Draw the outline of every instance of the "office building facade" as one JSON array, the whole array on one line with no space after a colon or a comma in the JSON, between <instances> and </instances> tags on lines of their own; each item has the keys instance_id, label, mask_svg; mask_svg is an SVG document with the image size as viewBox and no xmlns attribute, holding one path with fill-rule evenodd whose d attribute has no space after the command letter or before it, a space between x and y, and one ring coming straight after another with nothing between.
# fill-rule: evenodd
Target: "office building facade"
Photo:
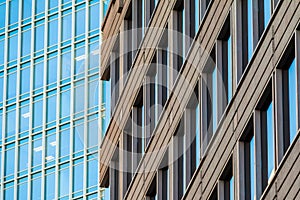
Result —
<instances>
[{"instance_id":1,"label":"office building facade","mask_svg":"<svg viewBox=\"0 0 300 200\"><path fill-rule=\"evenodd\" d=\"M101 0L53 0L45 1L23 0L1 0L0 5L0 139L0 163L1 185L0 199L14 200L12 199L101 199L104 191L98 187L98 174L99 144L101 139L102 123L105 123L105 119L101 117L105 111L99 97L102 91L102 84L99 80L99 48L101 40L101 33L100 26L109 2Z\"/></svg>"},{"instance_id":2,"label":"office building facade","mask_svg":"<svg viewBox=\"0 0 300 200\"><path fill-rule=\"evenodd\" d=\"M111 83L111 118L101 146L99 177L100 186L110 188L110 199L300 199L300 167L299 111L300 29L300 0L294 0L198 0L116 0L111 2L102 26L103 34L103 42L101 48L101 61L100 78Z\"/></svg>"}]
</instances>

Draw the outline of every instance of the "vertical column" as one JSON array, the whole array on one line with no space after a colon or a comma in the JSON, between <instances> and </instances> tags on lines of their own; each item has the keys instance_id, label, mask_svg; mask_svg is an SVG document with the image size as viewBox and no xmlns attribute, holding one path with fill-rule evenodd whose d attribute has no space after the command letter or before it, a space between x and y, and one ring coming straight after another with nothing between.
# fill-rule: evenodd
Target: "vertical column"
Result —
<instances>
[{"instance_id":1,"label":"vertical column","mask_svg":"<svg viewBox=\"0 0 300 200\"><path fill-rule=\"evenodd\" d=\"M158 121L158 119L162 111L164 105L167 99L167 52L163 49L158 49L157 52L157 83L156 83L158 91L156 92L157 102L157 106L156 104L157 110L157 115L155 120Z\"/></svg>"},{"instance_id":2,"label":"vertical column","mask_svg":"<svg viewBox=\"0 0 300 200\"><path fill-rule=\"evenodd\" d=\"M134 39L133 41L132 39L133 54L133 58L134 58L138 48L139 48L140 43L142 38L142 19L143 21L142 14L142 0L132 0L132 9L133 29L132 36Z\"/></svg>"},{"instance_id":3,"label":"vertical column","mask_svg":"<svg viewBox=\"0 0 300 200\"><path fill-rule=\"evenodd\" d=\"M155 8L155 0L146 0L144 1L145 5L144 11L145 13L145 25L148 26L148 24L151 18L153 12Z\"/></svg>"},{"instance_id":4,"label":"vertical column","mask_svg":"<svg viewBox=\"0 0 300 200\"><path fill-rule=\"evenodd\" d=\"M111 58L110 64L111 62L110 68L111 86L111 114L112 114L116 105L119 95L119 61L117 57L118 56L117 52L112 52L111 55L110 60Z\"/></svg>"},{"instance_id":5,"label":"vertical column","mask_svg":"<svg viewBox=\"0 0 300 200\"><path fill-rule=\"evenodd\" d=\"M246 192L245 187L246 189L245 180L246 180L245 173L245 155L245 143L240 141L238 141L238 144L236 148L237 153L236 156L237 159L236 164L237 167L234 173L234 177L236 177L235 185L236 191L236 192L238 195L237 199L241 199L241 200L246 198L245 196Z\"/></svg>"},{"instance_id":6,"label":"vertical column","mask_svg":"<svg viewBox=\"0 0 300 200\"><path fill-rule=\"evenodd\" d=\"M263 181L262 178L262 166L263 168L262 161L262 151L261 144L262 146L261 135L261 115L260 111L256 110L254 112L254 127L255 133L254 138L255 154L254 152L255 167L254 171L255 177L255 194L258 199L261 195L263 191L262 190Z\"/></svg>"},{"instance_id":7,"label":"vertical column","mask_svg":"<svg viewBox=\"0 0 300 200\"><path fill-rule=\"evenodd\" d=\"M132 161L132 172L134 173L136 170L142 156L142 133L142 108L138 107L133 107L132 110L132 121L133 119L132 126L132 140L133 144L132 149L133 154Z\"/></svg>"},{"instance_id":8,"label":"vertical column","mask_svg":"<svg viewBox=\"0 0 300 200\"><path fill-rule=\"evenodd\" d=\"M120 199L119 196L120 196L119 193L119 163L118 158L119 160L118 152L115 152L115 153L112 160L110 164L110 169L109 167L110 172L109 176L110 190L110 198L111 200L115 200Z\"/></svg>"},{"instance_id":9,"label":"vertical column","mask_svg":"<svg viewBox=\"0 0 300 200\"><path fill-rule=\"evenodd\" d=\"M223 80L222 75L224 72L223 65L224 65L223 61L224 61L222 54L222 45L223 41L219 40L217 40L216 45L216 67L217 85L217 98L216 96L217 104L217 114L216 112L217 118L217 124L218 124L222 116L224 108L225 108L226 102L223 101L226 101L225 84ZM215 114L214 112L213 115Z\"/></svg>"}]
</instances>

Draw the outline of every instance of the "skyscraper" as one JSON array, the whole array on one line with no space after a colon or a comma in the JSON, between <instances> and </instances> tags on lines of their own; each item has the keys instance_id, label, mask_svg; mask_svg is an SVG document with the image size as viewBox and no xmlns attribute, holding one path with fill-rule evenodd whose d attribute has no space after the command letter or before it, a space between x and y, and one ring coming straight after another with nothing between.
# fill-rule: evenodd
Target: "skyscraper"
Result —
<instances>
[{"instance_id":1,"label":"skyscraper","mask_svg":"<svg viewBox=\"0 0 300 200\"><path fill-rule=\"evenodd\" d=\"M0 198L9 200L18 199L99 199L104 194L98 186L98 174L99 144L101 139L102 121L101 115L105 110L99 97L102 85L99 81L99 47L101 39L100 25L108 6L108 1L99 0L0 0L0 7L0 158Z\"/></svg>"},{"instance_id":2,"label":"skyscraper","mask_svg":"<svg viewBox=\"0 0 300 200\"><path fill-rule=\"evenodd\" d=\"M195 199L223 200L242 199L300 199L300 133L300 96L300 0L295 0L117 0L111 1L106 19L103 23L103 41L101 51L101 79L111 82L111 119L101 146L99 177L101 186L109 188L111 200L126 199L166 200Z\"/></svg>"}]
</instances>

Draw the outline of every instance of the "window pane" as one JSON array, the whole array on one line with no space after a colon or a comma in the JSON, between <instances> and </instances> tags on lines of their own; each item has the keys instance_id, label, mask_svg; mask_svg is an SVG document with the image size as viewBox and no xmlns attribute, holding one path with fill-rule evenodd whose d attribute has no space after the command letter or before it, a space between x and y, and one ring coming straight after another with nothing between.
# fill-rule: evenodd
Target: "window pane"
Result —
<instances>
[{"instance_id":1,"label":"window pane","mask_svg":"<svg viewBox=\"0 0 300 200\"><path fill-rule=\"evenodd\" d=\"M54 45L58 43L58 20L54 20L49 22L48 38L48 46L50 46Z\"/></svg>"},{"instance_id":2,"label":"window pane","mask_svg":"<svg viewBox=\"0 0 300 200\"><path fill-rule=\"evenodd\" d=\"M198 102L196 109L196 120L195 118L196 126L196 134L195 138L196 142L196 169L199 166L201 158L200 151L201 151L200 134L200 114L199 112L200 106Z\"/></svg>"},{"instance_id":3,"label":"window pane","mask_svg":"<svg viewBox=\"0 0 300 200\"><path fill-rule=\"evenodd\" d=\"M0 141L2 141L2 123L3 115L2 110L0 110ZM0 153L1 155L1 150L0 149ZM1 165L1 160L0 163ZM1 176L1 171L0 174ZM1 159L1 156L0 157Z\"/></svg>"},{"instance_id":4,"label":"window pane","mask_svg":"<svg viewBox=\"0 0 300 200\"><path fill-rule=\"evenodd\" d=\"M44 47L44 25L39 25L41 26L35 27L35 51L38 51L43 49Z\"/></svg>"},{"instance_id":5,"label":"window pane","mask_svg":"<svg viewBox=\"0 0 300 200\"><path fill-rule=\"evenodd\" d=\"M253 27L252 16L253 18L252 13L252 0L247 0L247 20L248 36L248 62L251 59L253 50Z\"/></svg>"},{"instance_id":6,"label":"window pane","mask_svg":"<svg viewBox=\"0 0 300 200\"><path fill-rule=\"evenodd\" d=\"M4 198L5 200L8 199L14 199L14 187L10 187L10 188L5 189L4 194Z\"/></svg>"},{"instance_id":7,"label":"window pane","mask_svg":"<svg viewBox=\"0 0 300 200\"><path fill-rule=\"evenodd\" d=\"M36 102L35 102L33 106L33 128L37 127L42 125L43 114L42 110L43 112L43 101L41 100Z\"/></svg>"},{"instance_id":8,"label":"window pane","mask_svg":"<svg viewBox=\"0 0 300 200\"><path fill-rule=\"evenodd\" d=\"M74 97L74 102L75 100L74 107L75 105L74 109L75 113L76 113L80 112L84 110L84 85L81 85L75 88Z\"/></svg>"},{"instance_id":9,"label":"window pane","mask_svg":"<svg viewBox=\"0 0 300 200\"><path fill-rule=\"evenodd\" d=\"M36 2L35 13L38 14L45 11L45 1L43 0L36 0Z\"/></svg>"},{"instance_id":10,"label":"window pane","mask_svg":"<svg viewBox=\"0 0 300 200\"><path fill-rule=\"evenodd\" d=\"M68 195L69 191L69 169L64 169L59 172L59 197L61 197L67 195Z\"/></svg>"},{"instance_id":11,"label":"window pane","mask_svg":"<svg viewBox=\"0 0 300 200\"><path fill-rule=\"evenodd\" d=\"M228 70L228 95L227 93L228 99L228 103L229 103L232 97L232 56L231 39L231 35L228 39L227 44L227 48L228 56L227 54L228 58L227 57L228 64L227 62Z\"/></svg>"},{"instance_id":12,"label":"window pane","mask_svg":"<svg viewBox=\"0 0 300 200\"><path fill-rule=\"evenodd\" d=\"M72 17L69 13L69 15L64 16L62 22L62 41L63 41L67 40L71 38L72 24Z\"/></svg>"},{"instance_id":13,"label":"window pane","mask_svg":"<svg viewBox=\"0 0 300 200\"><path fill-rule=\"evenodd\" d=\"M70 104L69 106L70 98L70 90L68 90L61 93L60 111L60 117L62 118L70 115Z\"/></svg>"},{"instance_id":14,"label":"window pane","mask_svg":"<svg viewBox=\"0 0 300 200\"><path fill-rule=\"evenodd\" d=\"M79 125L74 128L74 151L72 152L77 152L83 150L84 134L84 128L83 124Z\"/></svg>"},{"instance_id":15,"label":"window pane","mask_svg":"<svg viewBox=\"0 0 300 200\"><path fill-rule=\"evenodd\" d=\"M0 40L0 65L4 64L4 40Z\"/></svg>"},{"instance_id":16,"label":"window pane","mask_svg":"<svg viewBox=\"0 0 300 200\"><path fill-rule=\"evenodd\" d=\"M3 76L0 76L0 88L3 88L3 83L4 79ZM4 101L3 100L3 90L1 90L0 93L0 102Z\"/></svg>"},{"instance_id":17,"label":"window pane","mask_svg":"<svg viewBox=\"0 0 300 200\"><path fill-rule=\"evenodd\" d=\"M12 24L18 21L18 15L19 1L17 0L11 0L9 5L9 24Z\"/></svg>"},{"instance_id":18,"label":"window pane","mask_svg":"<svg viewBox=\"0 0 300 200\"><path fill-rule=\"evenodd\" d=\"M234 200L234 177L232 176L229 182L230 186L230 200Z\"/></svg>"},{"instance_id":19,"label":"window pane","mask_svg":"<svg viewBox=\"0 0 300 200\"><path fill-rule=\"evenodd\" d=\"M7 92L7 99L15 98L16 96L16 86L17 78L17 74L15 71L14 73L8 74L7 80L8 78L7 85L8 83L7 89L8 87Z\"/></svg>"},{"instance_id":20,"label":"window pane","mask_svg":"<svg viewBox=\"0 0 300 200\"><path fill-rule=\"evenodd\" d=\"M47 98L47 123L54 121L55 121L56 117L56 95L54 95L52 96Z\"/></svg>"},{"instance_id":21,"label":"window pane","mask_svg":"<svg viewBox=\"0 0 300 200\"><path fill-rule=\"evenodd\" d=\"M44 64L42 61L41 63L35 64L34 71L34 89L37 89L43 86L43 80L44 68Z\"/></svg>"},{"instance_id":22,"label":"window pane","mask_svg":"<svg viewBox=\"0 0 300 200\"><path fill-rule=\"evenodd\" d=\"M70 130L68 129L66 130L65 130L61 132L60 133L60 145L59 150L60 148L59 155L61 157L63 157L69 155L70 145Z\"/></svg>"},{"instance_id":23,"label":"window pane","mask_svg":"<svg viewBox=\"0 0 300 200\"><path fill-rule=\"evenodd\" d=\"M102 92L102 97L104 97L102 101L103 101L102 103L104 107L109 109L105 109L105 116L101 119L103 119L103 126L102 133L105 134L106 130L108 127L110 119L110 101L111 98L110 94L111 94L110 90L111 86L110 87L111 82L110 80L108 81L103 81L102 84L103 84L102 88L103 88Z\"/></svg>"},{"instance_id":24,"label":"window pane","mask_svg":"<svg viewBox=\"0 0 300 200\"><path fill-rule=\"evenodd\" d=\"M22 57L25 56L29 55L30 53L31 47L30 49L31 43L31 29L28 30L23 32L22 33Z\"/></svg>"},{"instance_id":25,"label":"window pane","mask_svg":"<svg viewBox=\"0 0 300 200\"><path fill-rule=\"evenodd\" d=\"M16 60L17 59L18 51L17 52L18 48L18 39L17 35L18 34L14 35L8 39L9 47L8 58L8 62L14 60Z\"/></svg>"},{"instance_id":26,"label":"window pane","mask_svg":"<svg viewBox=\"0 0 300 200\"><path fill-rule=\"evenodd\" d=\"M273 123L273 103L270 103L270 104L266 112L267 116L267 148L268 166L268 177L270 178L271 175L274 168L274 140Z\"/></svg>"},{"instance_id":27,"label":"window pane","mask_svg":"<svg viewBox=\"0 0 300 200\"><path fill-rule=\"evenodd\" d=\"M76 15L76 20L75 18L76 24L75 35L77 36L82 34L85 33L85 9L80 9L82 10L77 11L75 17Z\"/></svg>"},{"instance_id":28,"label":"window pane","mask_svg":"<svg viewBox=\"0 0 300 200\"><path fill-rule=\"evenodd\" d=\"M62 55L61 74L61 78L64 79L70 77L71 71L71 53L69 52Z\"/></svg>"},{"instance_id":29,"label":"window pane","mask_svg":"<svg viewBox=\"0 0 300 200\"><path fill-rule=\"evenodd\" d=\"M88 161L87 166L88 170L87 168L87 186L88 188L94 186L96 186L98 182L98 165L97 160L93 159L95 160L92 160Z\"/></svg>"},{"instance_id":30,"label":"window pane","mask_svg":"<svg viewBox=\"0 0 300 200\"><path fill-rule=\"evenodd\" d=\"M25 19L31 17L32 5L32 0L23 0L22 7L22 19Z\"/></svg>"},{"instance_id":31,"label":"window pane","mask_svg":"<svg viewBox=\"0 0 300 200\"><path fill-rule=\"evenodd\" d=\"M53 135L47 136L46 141L47 144L46 149L46 162L52 161L54 160L56 156L55 157L56 153L56 136L54 133Z\"/></svg>"},{"instance_id":32,"label":"window pane","mask_svg":"<svg viewBox=\"0 0 300 200\"><path fill-rule=\"evenodd\" d=\"M19 185L18 184L18 189L17 193L18 197L18 200L24 200L24 198L26 199L28 191L28 185L26 181L25 183L23 183Z\"/></svg>"},{"instance_id":33,"label":"window pane","mask_svg":"<svg viewBox=\"0 0 300 200\"><path fill-rule=\"evenodd\" d=\"M49 0L49 7L50 9L54 8L58 6L58 0Z\"/></svg>"},{"instance_id":34,"label":"window pane","mask_svg":"<svg viewBox=\"0 0 300 200\"><path fill-rule=\"evenodd\" d=\"M21 133L25 131L28 131L29 127L29 120L31 115L30 114L29 109L29 105L27 105L20 108L20 114L19 119L20 117L19 128L19 132Z\"/></svg>"},{"instance_id":35,"label":"window pane","mask_svg":"<svg viewBox=\"0 0 300 200\"><path fill-rule=\"evenodd\" d=\"M40 139L38 139L33 141L32 150L32 167L37 166L42 164L42 151L43 147L42 144L42 140Z\"/></svg>"},{"instance_id":36,"label":"window pane","mask_svg":"<svg viewBox=\"0 0 300 200\"><path fill-rule=\"evenodd\" d=\"M22 144L19 148L19 162L18 171L20 171L27 170L28 166L28 143L24 144Z\"/></svg>"},{"instance_id":37,"label":"window pane","mask_svg":"<svg viewBox=\"0 0 300 200\"><path fill-rule=\"evenodd\" d=\"M99 44L97 41L96 43L90 44L89 47L89 56L88 54L89 62L89 66L88 64L89 69L96 68L94 67L99 67Z\"/></svg>"},{"instance_id":38,"label":"window pane","mask_svg":"<svg viewBox=\"0 0 300 200\"><path fill-rule=\"evenodd\" d=\"M99 4L95 4L90 7L89 20L89 30L98 29L100 27L99 22L100 16L99 18L100 14L100 11Z\"/></svg>"},{"instance_id":39,"label":"window pane","mask_svg":"<svg viewBox=\"0 0 300 200\"><path fill-rule=\"evenodd\" d=\"M297 102L297 79L296 71L295 58L289 68L288 72L289 88L289 114L290 138L290 143L293 141L296 135L297 131L297 125L296 121L297 117L297 112L295 108L296 108Z\"/></svg>"},{"instance_id":40,"label":"window pane","mask_svg":"<svg viewBox=\"0 0 300 200\"><path fill-rule=\"evenodd\" d=\"M93 121L88 122L88 148L96 146L98 143L98 124L97 120L93 120Z\"/></svg>"},{"instance_id":41,"label":"window pane","mask_svg":"<svg viewBox=\"0 0 300 200\"><path fill-rule=\"evenodd\" d=\"M89 83L89 88L88 88L89 90L88 102L89 100L88 104L89 109L90 108L94 107L98 105L98 83L99 83L97 80Z\"/></svg>"},{"instance_id":42,"label":"window pane","mask_svg":"<svg viewBox=\"0 0 300 200\"><path fill-rule=\"evenodd\" d=\"M75 69L74 74L78 74L82 72L84 72L85 64L85 49L83 46L82 48L76 49L75 54Z\"/></svg>"},{"instance_id":43,"label":"window pane","mask_svg":"<svg viewBox=\"0 0 300 200\"><path fill-rule=\"evenodd\" d=\"M51 200L55 199L55 174L53 173L48 175L47 175L45 179L46 184L45 185L45 199L47 200Z\"/></svg>"},{"instance_id":44,"label":"window pane","mask_svg":"<svg viewBox=\"0 0 300 200\"><path fill-rule=\"evenodd\" d=\"M271 0L264 0L264 26L265 28L268 24L271 16Z\"/></svg>"},{"instance_id":45,"label":"window pane","mask_svg":"<svg viewBox=\"0 0 300 200\"><path fill-rule=\"evenodd\" d=\"M33 180L32 179L31 195L32 195L31 198L35 200L40 200L41 198L41 178L38 178Z\"/></svg>"},{"instance_id":46,"label":"window pane","mask_svg":"<svg viewBox=\"0 0 300 200\"><path fill-rule=\"evenodd\" d=\"M254 199L255 182L254 183L255 177L254 171L255 165L254 148L254 138L253 136L250 142L250 199Z\"/></svg>"},{"instance_id":47,"label":"window pane","mask_svg":"<svg viewBox=\"0 0 300 200\"><path fill-rule=\"evenodd\" d=\"M21 70L21 79L20 90L20 94L24 94L28 92L29 92L30 88L30 68L28 67L26 68Z\"/></svg>"},{"instance_id":48,"label":"window pane","mask_svg":"<svg viewBox=\"0 0 300 200\"><path fill-rule=\"evenodd\" d=\"M0 13L2 13L0 16L0 29L4 27L5 25L5 23L6 19L5 21L6 11L6 4L4 3L0 5Z\"/></svg>"},{"instance_id":49,"label":"window pane","mask_svg":"<svg viewBox=\"0 0 300 200\"><path fill-rule=\"evenodd\" d=\"M12 149L6 150L5 155L5 167L4 176L10 175L14 173L15 158L14 160L15 151L13 147Z\"/></svg>"},{"instance_id":50,"label":"window pane","mask_svg":"<svg viewBox=\"0 0 300 200\"><path fill-rule=\"evenodd\" d=\"M73 176L74 180L73 187L73 192L79 191L83 189L83 164L81 163L79 164L75 166L74 165L73 172Z\"/></svg>"},{"instance_id":51,"label":"window pane","mask_svg":"<svg viewBox=\"0 0 300 200\"><path fill-rule=\"evenodd\" d=\"M218 107L217 102L217 70L215 66L212 73L212 89L211 94L212 92L211 96L212 100L212 119L209 120L212 120L212 124L213 128L212 126L213 134L216 130L218 121L217 123L217 105Z\"/></svg>"},{"instance_id":52,"label":"window pane","mask_svg":"<svg viewBox=\"0 0 300 200\"><path fill-rule=\"evenodd\" d=\"M55 58L51 58L48 62L47 80L47 84L51 84L57 82L57 57L53 57Z\"/></svg>"},{"instance_id":53,"label":"window pane","mask_svg":"<svg viewBox=\"0 0 300 200\"><path fill-rule=\"evenodd\" d=\"M7 112L6 119L6 137L14 136L16 131L15 132L16 124L16 111L14 110Z\"/></svg>"}]
</instances>

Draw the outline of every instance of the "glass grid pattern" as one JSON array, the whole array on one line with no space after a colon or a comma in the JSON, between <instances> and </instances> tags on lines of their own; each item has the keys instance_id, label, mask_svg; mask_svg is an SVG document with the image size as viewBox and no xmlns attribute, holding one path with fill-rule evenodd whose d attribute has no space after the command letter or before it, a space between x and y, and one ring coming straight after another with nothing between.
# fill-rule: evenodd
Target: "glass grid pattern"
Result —
<instances>
[{"instance_id":1,"label":"glass grid pattern","mask_svg":"<svg viewBox=\"0 0 300 200\"><path fill-rule=\"evenodd\" d=\"M101 96L106 96L102 87L103 83L99 81L99 47L101 39L100 23L103 19L109 4L109 0L51 0L47 1L27 0L0 0L0 158L0 199L100 199L104 193L98 186L98 169L99 147L100 141L103 136L101 125L103 120L101 116L105 115L105 102L101 101Z\"/></svg>"}]
</instances>

